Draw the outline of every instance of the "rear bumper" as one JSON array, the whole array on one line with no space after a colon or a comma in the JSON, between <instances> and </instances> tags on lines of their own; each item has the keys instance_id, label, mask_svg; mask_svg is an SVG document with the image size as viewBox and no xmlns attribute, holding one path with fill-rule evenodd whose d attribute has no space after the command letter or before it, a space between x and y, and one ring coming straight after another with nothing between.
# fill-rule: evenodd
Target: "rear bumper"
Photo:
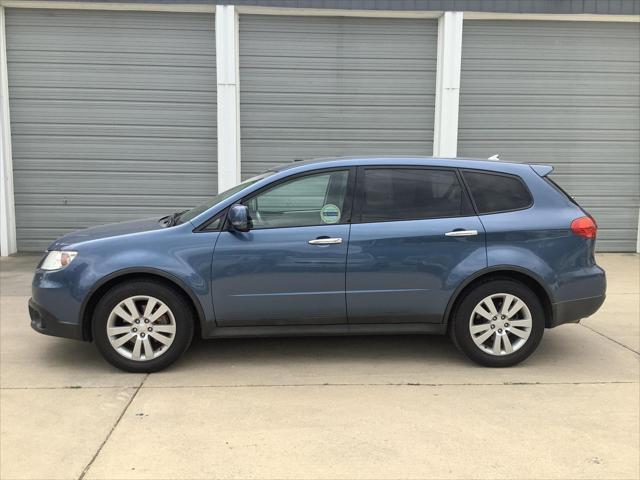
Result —
<instances>
[{"instance_id":1,"label":"rear bumper","mask_svg":"<svg viewBox=\"0 0 640 480\"><path fill-rule=\"evenodd\" d=\"M31 327L38 332L43 334L73 339L83 340L83 337L81 325L77 324L66 323L61 321L42 307L30 299L28 303L29 312L31 320Z\"/></svg>"},{"instance_id":2,"label":"rear bumper","mask_svg":"<svg viewBox=\"0 0 640 480\"><path fill-rule=\"evenodd\" d=\"M596 312L601 306L605 299L605 294L602 295L584 298L552 304L553 315L548 327L551 328L567 323L578 323L581 319L589 316Z\"/></svg>"}]
</instances>

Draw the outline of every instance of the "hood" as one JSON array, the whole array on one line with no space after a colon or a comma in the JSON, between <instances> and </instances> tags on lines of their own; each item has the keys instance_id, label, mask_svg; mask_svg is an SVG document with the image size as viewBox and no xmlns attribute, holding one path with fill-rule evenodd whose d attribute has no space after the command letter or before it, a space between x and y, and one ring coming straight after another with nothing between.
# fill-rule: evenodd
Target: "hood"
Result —
<instances>
[{"instance_id":1,"label":"hood","mask_svg":"<svg viewBox=\"0 0 640 480\"><path fill-rule=\"evenodd\" d=\"M162 229L163 227L159 222L157 217L97 226L75 231L61 237L50 244L47 250L55 250L67 246L83 242L123 235Z\"/></svg>"}]
</instances>

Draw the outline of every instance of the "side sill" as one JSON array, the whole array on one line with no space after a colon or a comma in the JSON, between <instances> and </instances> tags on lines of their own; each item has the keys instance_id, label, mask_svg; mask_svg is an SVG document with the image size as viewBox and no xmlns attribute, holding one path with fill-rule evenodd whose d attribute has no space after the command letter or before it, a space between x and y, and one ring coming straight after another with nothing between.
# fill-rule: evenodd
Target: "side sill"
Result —
<instances>
[{"instance_id":1,"label":"side sill","mask_svg":"<svg viewBox=\"0 0 640 480\"><path fill-rule=\"evenodd\" d=\"M338 335L390 335L413 334L432 334L441 335L446 333L446 325L440 324L413 323L409 324L361 324L315 325L293 326L254 326L232 327L214 327L205 338L259 337L280 336L325 336Z\"/></svg>"}]
</instances>

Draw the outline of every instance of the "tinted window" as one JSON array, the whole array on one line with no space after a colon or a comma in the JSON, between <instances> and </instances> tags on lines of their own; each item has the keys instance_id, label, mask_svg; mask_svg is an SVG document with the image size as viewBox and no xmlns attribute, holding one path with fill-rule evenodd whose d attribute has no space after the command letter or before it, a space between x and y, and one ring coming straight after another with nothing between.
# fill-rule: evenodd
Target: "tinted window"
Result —
<instances>
[{"instance_id":1,"label":"tinted window","mask_svg":"<svg viewBox=\"0 0 640 480\"><path fill-rule=\"evenodd\" d=\"M361 221L365 222L418 219L461 216L467 212L467 200L456 173L452 171L403 168L396 169L374 168L364 170L363 187L363 200L361 210Z\"/></svg>"},{"instance_id":2,"label":"tinted window","mask_svg":"<svg viewBox=\"0 0 640 480\"><path fill-rule=\"evenodd\" d=\"M531 205L532 199L528 191L520 179L513 176L478 172L464 171L463 174L478 209L479 213L483 214L514 210L525 208Z\"/></svg>"},{"instance_id":3,"label":"tinted window","mask_svg":"<svg viewBox=\"0 0 640 480\"><path fill-rule=\"evenodd\" d=\"M247 205L254 229L318 225L339 223L344 215L344 211L347 188L348 171L344 170L310 175L294 179L280 184L249 199L243 203Z\"/></svg>"}]
</instances>

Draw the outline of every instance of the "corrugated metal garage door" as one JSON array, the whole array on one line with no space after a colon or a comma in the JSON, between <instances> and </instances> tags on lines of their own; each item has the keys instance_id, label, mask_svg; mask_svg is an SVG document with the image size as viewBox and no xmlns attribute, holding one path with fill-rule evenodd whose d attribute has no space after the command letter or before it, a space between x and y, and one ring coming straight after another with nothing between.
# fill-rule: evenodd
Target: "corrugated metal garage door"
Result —
<instances>
[{"instance_id":1,"label":"corrugated metal garage door","mask_svg":"<svg viewBox=\"0 0 640 480\"><path fill-rule=\"evenodd\" d=\"M437 23L433 20L240 15L240 80L242 173L244 178L260 172L273 165L297 159L330 156L357 155L430 155L432 151L436 61Z\"/></svg>"},{"instance_id":2,"label":"corrugated metal garage door","mask_svg":"<svg viewBox=\"0 0 640 480\"><path fill-rule=\"evenodd\" d=\"M217 191L216 138L216 85L214 15L196 14L132 12L105 12L8 9L6 15L9 83L18 247L22 250L39 250L60 234L86 226L147 216L158 216L193 205Z\"/></svg>"},{"instance_id":3,"label":"corrugated metal garage door","mask_svg":"<svg viewBox=\"0 0 640 480\"><path fill-rule=\"evenodd\" d=\"M553 178L595 216L600 226L598 249L604 251L635 251L640 193L640 25L623 23L504 21L464 21L458 152L462 156L487 157L498 152L503 159L554 164L555 170Z\"/></svg>"}]
</instances>

